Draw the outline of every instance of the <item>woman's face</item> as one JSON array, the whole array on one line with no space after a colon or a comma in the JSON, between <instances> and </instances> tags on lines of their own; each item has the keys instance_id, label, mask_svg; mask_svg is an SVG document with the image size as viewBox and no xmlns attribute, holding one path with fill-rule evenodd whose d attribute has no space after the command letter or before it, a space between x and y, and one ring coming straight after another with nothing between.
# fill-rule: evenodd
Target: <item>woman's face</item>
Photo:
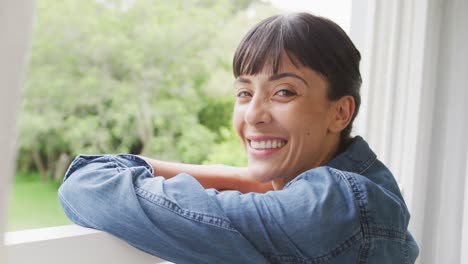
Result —
<instances>
[{"instance_id":1,"label":"woman's face","mask_svg":"<svg viewBox=\"0 0 468 264\"><path fill-rule=\"evenodd\" d=\"M304 171L322 165L334 156L338 146L339 138L339 133L329 130L336 118L333 102L327 99L327 84L324 78L314 71L305 67L296 68L286 56L283 57L279 73L274 75L265 72L255 75L243 75L238 77L235 82L237 98L234 110L234 126L244 145L248 161L248 174L260 182L271 181L275 189L281 189L285 184Z\"/></svg>"}]
</instances>

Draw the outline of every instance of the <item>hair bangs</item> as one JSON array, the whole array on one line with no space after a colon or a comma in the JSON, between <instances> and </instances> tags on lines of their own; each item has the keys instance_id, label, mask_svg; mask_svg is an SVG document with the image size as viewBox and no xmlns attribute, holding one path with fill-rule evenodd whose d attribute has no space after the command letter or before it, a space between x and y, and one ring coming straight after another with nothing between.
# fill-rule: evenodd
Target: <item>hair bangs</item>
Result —
<instances>
[{"instance_id":1,"label":"hair bangs","mask_svg":"<svg viewBox=\"0 0 468 264\"><path fill-rule=\"evenodd\" d=\"M239 44L233 59L233 71L235 78L244 75L255 75L261 73L276 74L281 71L285 57L296 67L306 67L321 75L327 81L327 96L329 100L337 100L346 95L354 97L355 109L351 121L342 132L342 138L349 138L353 121L359 111L360 103L360 88L362 81L359 70L360 54L346 33L337 24L326 18L321 17L306 13L295 13L289 14L272 16L260 22L249 31Z\"/></svg>"},{"instance_id":2,"label":"hair bangs","mask_svg":"<svg viewBox=\"0 0 468 264\"><path fill-rule=\"evenodd\" d=\"M304 61L300 60L299 54L294 54L295 49L289 47L298 45L295 36L291 36L285 28L289 26L284 16L278 15L269 18L256 25L242 40L235 53L233 61L233 71L235 78L241 75L254 75L263 72L270 74L277 74L281 69L282 56L287 56L292 63L297 67L300 65L305 65Z\"/></svg>"}]
</instances>

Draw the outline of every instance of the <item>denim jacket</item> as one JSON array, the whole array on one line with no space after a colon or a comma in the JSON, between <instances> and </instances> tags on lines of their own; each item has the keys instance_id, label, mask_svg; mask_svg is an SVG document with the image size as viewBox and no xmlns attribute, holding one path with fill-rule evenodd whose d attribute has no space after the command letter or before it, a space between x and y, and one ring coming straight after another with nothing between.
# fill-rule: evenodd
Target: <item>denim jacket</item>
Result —
<instances>
[{"instance_id":1,"label":"denim jacket","mask_svg":"<svg viewBox=\"0 0 468 264\"><path fill-rule=\"evenodd\" d=\"M284 189L263 194L205 189L191 176L183 173L167 180L162 177L154 177L152 167L139 157L132 155L80 155L71 164L57 194L67 216L76 224L104 231L122 239L141 250L176 263L364 263L395 264L414 263L419 251L415 241L407 229L410 215L392 173L379 161L362 137L356 137L348 148L324 166L305 171L287 184Z\"/></svg>"}]
</instances>

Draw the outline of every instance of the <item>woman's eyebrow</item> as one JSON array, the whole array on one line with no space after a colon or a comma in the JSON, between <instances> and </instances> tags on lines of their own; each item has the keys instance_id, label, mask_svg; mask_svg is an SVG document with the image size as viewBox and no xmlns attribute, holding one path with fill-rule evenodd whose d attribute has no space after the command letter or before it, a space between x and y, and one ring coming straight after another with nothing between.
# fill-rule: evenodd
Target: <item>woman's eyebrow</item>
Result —
<instances>
[{"instance_id":1,"label":"woman's eyebrow","mask_svg":"<svg viewBox=\"0 0 468 264\"><path fill-rule=\"evenodd\" d=\"M292 77L300 80L306 84L307 87L308 85L307 81L298 75L297 75L293 73L284 72L286 73L281 73L275 74L269 77L268 81L273 81L281 79L281 78Z\"/></svg>"},{"instance_id":2,"label":"woman's eyebrow","mask_svg":"<svg viewBox=\"0 0 468 264\"><path fill-rule=\"evenodd\" d=\"M250 84L252 83L249 79L241 77L237 77L239 78L236 78L235 83L246 83Z\"/></svg>"}]
</instances>

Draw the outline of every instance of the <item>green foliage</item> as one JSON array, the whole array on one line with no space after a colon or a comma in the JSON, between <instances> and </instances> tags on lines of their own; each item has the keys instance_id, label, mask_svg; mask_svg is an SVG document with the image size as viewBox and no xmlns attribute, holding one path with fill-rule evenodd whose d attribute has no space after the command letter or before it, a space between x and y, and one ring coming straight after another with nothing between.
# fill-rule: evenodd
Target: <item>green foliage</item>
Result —
<instances>
[{"instance_id":1,"label":"green foliage","mask_svg":"<svg viewBox=\"0 0 468 264\"><path fill-rule=\"evenodd\" d=\"M246 30L259 20L274 10L262 4L253 4L259 15L252 17L244 10L256 1L249 0L151 1L82 1L66 0L60 1L42 0L37 2L37 15L29 64L30 69L24 91L20 121L20 139L18 167L21 171L38 172L42 178L59 180L73 156L82 153L134 153L162 159L194 163L210 162L234 164L244 164L243 153L231 132L225 132L231 125L231 114L234 95L232 89L231 58L237 44Z\"/></svg>"},{"instance_id":2,"label":"green foliage","mask_svg":"<svg viewBox=\"0 0 468 264\"><path fill-rule=\"evenodd\" d=\"M49 226L66 225L71 224L62 209L57 198L57 190L60 183L52 182L40 182L38 176L33 174L20 174L16 176L15 181L12 185L7 223L7 231L19 230Z\"/></svg>"},{"instance_id":3,"label":"green foliage","mask_svg":"<svg viewBox=\"0 0 468 264\"><path fill-rule=\"evenodd\" d=\"M238 136L232 129L222 128L221 133L223 140L220 144L215 145L205 161L204 160L204 164L221 164L233 166L239 166L243 167L247 166L247 161L245 155L244 149L242 145Z\"/></svg>"},{"instance_id":4,"label":"green foliage","mask_svg":"<svg viewBox=\"0 0 468 264\"><path fill-rule=\"evenodd\" d=\"M198 113L198 118L201 124L205 126L218 135L218 139L222 139L220 129L225 128L230 128L232 121L232 113L234 105L234 102L232 98L209 98L205 100L204 106Z\"/></svg>"}]
</instances>

